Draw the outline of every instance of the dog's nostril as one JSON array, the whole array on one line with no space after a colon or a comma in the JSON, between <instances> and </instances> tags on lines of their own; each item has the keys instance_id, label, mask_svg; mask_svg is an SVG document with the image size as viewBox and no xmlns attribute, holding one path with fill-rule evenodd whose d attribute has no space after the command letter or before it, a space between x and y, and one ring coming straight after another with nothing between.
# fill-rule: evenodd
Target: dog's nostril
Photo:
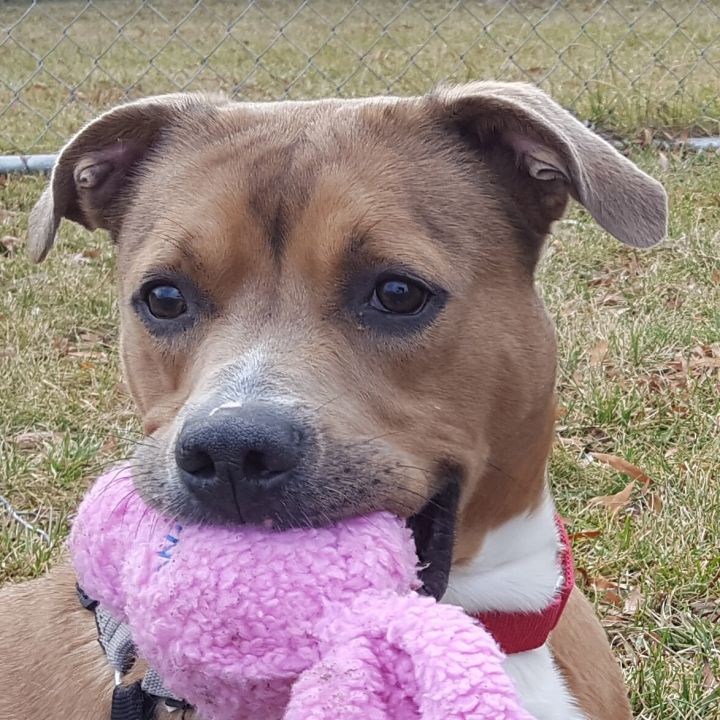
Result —
<instances>
[{"instance_id":1,"label":"dog's nostril","mask_svg":"<svg viewBox=\"0 0 720 720\"><path fill-rule=\"evenodd\" d=\"M195 458L195 468L192 473L199 477L208 478L212 477L215 473L215 464L210 456L206 453L202 452L197 452Z\"/></svg>"},{"instance_id":2,"label":"dog's nostril","mask_svg":"<svg viewBox=\"0 0 720 720\"><path fill-rule=\"evenodd\" d=\"M263 452L251 450L246 454L243 469L244 475L249 478L259 478L266 477L279 471L273 469L268 461L268 457Z\"/></svg>"},{"instance_id":3,"label":"dog's nostril","mask_svg":"<svg viewBox=\"0 0 720 720\"><path fill-rule=\"evenodd\" d=\"M216 470L214 461L208 453L198 449L192 449L177 454L177 460L179 467L186 472L200 479L209 479L214 476Z\"/></svg>"}]
</instances>

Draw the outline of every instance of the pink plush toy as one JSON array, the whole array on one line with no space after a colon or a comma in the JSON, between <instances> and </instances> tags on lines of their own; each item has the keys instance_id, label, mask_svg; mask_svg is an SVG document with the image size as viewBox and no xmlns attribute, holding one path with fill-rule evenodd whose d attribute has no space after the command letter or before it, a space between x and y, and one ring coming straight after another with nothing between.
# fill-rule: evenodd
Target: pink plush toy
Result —
<instances>
[{"instance_id":1,"label":"pink plush toy","mask_svg":"<svg viewBox=\"0 0 720 720\"><path fill-rule=\"evenodd\" d=\"M485 630L459 609L417 594L417 560L412 536L401 520L385 512L323 528L276 532L254 527L181 526L150 509L135 492L128 468L117 469L100 478L82 502L69 540L80 585L118 619L129 624L135 645L172 691L193 705L206 720L391 720L530 720L520 707L501 664L503 656Z\"/></svg>"}]
</instances>

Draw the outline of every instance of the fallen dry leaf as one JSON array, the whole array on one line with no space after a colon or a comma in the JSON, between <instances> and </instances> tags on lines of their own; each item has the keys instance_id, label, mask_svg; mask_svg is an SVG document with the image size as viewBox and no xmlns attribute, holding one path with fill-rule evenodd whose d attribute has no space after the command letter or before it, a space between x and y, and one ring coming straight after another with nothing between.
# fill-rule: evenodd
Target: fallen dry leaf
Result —
<instances>
[{"instance_id":1,"label":"fallen dry leaf","mask_svg":"<svg viewBox=\"0 0 720 720\"><path fill-rule=\"evenodd\" d=\"M100 454L108 455L113 453L117 450L118 446L118 438L115 436L111 436L106 439L101 447Z\"/></svg>"},{"instance_id":2,"label":"fallen dry leaf","mask_svg":"<svg viewBox=\"0 0 720 720\"><path fill-rule=\"evenodd\" d=\"M593 530L589 530L579 531L571 533L569 537L572 542L583 539L588 539L597 537L601 535L602 531L598 529Z\"/></svg>"},{"instance_id":3,"label":"fallen dry leaf","mask_svg":"<svg viewBox=\"0 0 720 720\"><path fill-rule=\"evenodd\" d=\"M606 604L621 608L623 607L623 600L619 593L619 586L616 582L602 576L591 576L584 567L576 566L576 574L581 577L584 585L595 592L599 600Z\"/></svg>"},{"instance_id":4,"label":"fallen dry leaf","mask_svg":"<svg viewBox=\"0 0 720 720\"><path fill-rule=\"evenodd\" d=\"M13 211L5 209L0 207L0 224L4 224L12 222L16 218L22 214L18 211Z\"/></svg>"},{"instance_id":5,"label":"fallen dry leaf","mask_svg":"<svg viewBox=\"0 0 720 720\"><path fill-rule=\"evenodd\" d=\"M617 607L623 607L624 603L622 598L619 593L613 590L606 590L600 597L600 601Z\"/></svg>"},{"instance_id":6,"label":"fallen dry leaf","mask_svg":"<svg viewBox=\"0 0 720 720\"><path fill-rule=\"evenodd\" d=\"M720 357L701 357L703 358L692 359L689 364L689 368L720 368Z\"/></svg>"},{"instance_id":7,"label":"fallen dry leaf","mask_svg":"<svg viewBox=\"0 0 720 720\"><path fill-rule=\"evenodd\" d=\"M643 596L639 589L635 588L626 597L623 604L623 613L627 615L635 615L640 608L644 600Z\"/></svg>"},{"instance_id":8,"label":"fallen dry leaf","mask_svg":"<svg viewBox=\"0 0 720 720\"><path fill-rule=\"evenodd\" d=\"M648 507L652 512L656 513L660 513L663 507L663 503L662 499L659 494L655 493L649 493L646 497Z\"/></svg>"},{"instance_id":9,"label":"fallen dry leaf","mask_svg":"<svg viewBox=\"0 0 720 720\"><path fill-rule=\"evenodd\" d=\"M57 336L52 339L51 343L54 348L58 350L61 355L66 355L70 348L70 344L67 338Z\"/></svg>"},{"instance_id":10,"label":"fallen dry leaf","mask_svg":"<svg viewBox=\"0 0 720 720\"><path fill-rule=\"evenodd\" d=\"M615 629L626 624L626 621L621 613L615 612L606 612L600 619L601 626L608 629Z\"/></svg>"},{"instance_id":11,"label":"fallen dry leaf","mask_svg":"<svg viewBox=\"0 0 720 720\"><path fill-rule=\"evenodd\" d=\"M4 235L0 240L0 254L11 255L15 254L18 249L20 245L20 241L17 237L10 235Z\"/></svg>"},{"instance_id":12,"label":"fallen dry leaf","mask_svg":"<svg viewBox=\"0 0 720 720\"><path fill-rule=\"evenodd\" d=\"M604 306L615 306L619 304L624 301L624 297L622 293L612 293L605 296L600 300L600 304Z\"/></svg>"},{"instance_id":13,"label":"fallen dry leaf","mask_svg":"<svg viewBox=\"0 0 720 720\"><path fill-rule=\"evenodd\" d=\"M78 340L83 343L90 344L95 344L101 342L102 336L98 333L90 331L82 331L78 333Z\"/></svg>"},{"instance_id":14,"label":"fallen dry leaf","mask_svg":"<svg viewBox=\"0 0 720 720\"><path fill-rule=\"evenodd\" d=\"M628 476L642 485L641 491L643 495L646 494L651 483L650 477L642 470L637 466L624 459L614 455L594 452L591 454L596 461L608 465L614 469Z\"/></svg>"},{"instance_id":15,"label":"fallen dry leaf","mask_svg":"<svg viewBox=\"0 0 720 720\"><path fill-rule=\"evenodd\" d=\"M66 353L70 357L71 357L87 361L90 360L107 360L107 354L103 352L98 351L84 350L73 350Z\"/></svg>"},{"instance_id":16,"label":"fallen dry leaf","mask_svg":"<svg viewBox=\"0 0 720 720\"><path fill-rule=\"evenodd\" d=\"M587 506L591 507L602 506L615 513L628 505L637 481L633 480L624 488L619 492L611 495L597 496L590 499Z\"/></svg>"},{"instance_id":17,"label":"fallen dry leaf","mask_svg":"<svg viewBox=\"0 0 720 720\"><path fill-rule=\"evenodd\" d=\"M561 445L581 450L585 449L586 443L582 438L573 436L574 437L568 437L558 436L558 440Z\"/></svg>"},{"instance_id":18,"label":"fallen dry leaf","mask_svg":"<svg viewBox=\"0 0 720 720\"><path fill-rule=\"evenodd\" d=\"M610 590L618 590L619 586L616 582L602 576L590 576L588 572L584 568L578 567L577 571L583 579L585 585L599 591Z\"/></svg>"},{"instance_id":19,"label":"fallen dry leaf","mask_svg":"<svg viewBox=\"0 0 720 720\"><path fill-rule=\"evenodd\" d=\"M720 356L720 343L716 343L710 344L704 343L697 346L692 350L692 354L696 355L700 357L707 356L712 357L716 357Z\"/></svg>"},{"instance_id":20,"label":"fallen dry leaf","mask_svg":"<svg viewBox=\"0 0 720 720\"><path fill-rule=\"evenodd\" d=\"M671 374L687 375L688 367L688 362L684 356L678 354L668 365L668 369Z\"/></svg>"},{"instance_id":21,"label":"fallen dry leaf","mask_svg":"<svg viewBox=\"0 0 720 720\"><path fill-rule=\"evenodd\" d=\"M720 580L720 570L718 570L711 579L708 583L707 586L709 588L714 587L716 583Z\"/></svg>"},{"instance_id":22,"label":"fallen dry leaf","mask_svg":"<svg viewBox=\"0 0 720 720\"><path fill-rule=\"evenodd\" d=\"M71 264L76 265L85 265L90 262L90 258L86 257L83 252L79 252L71 255L67 257L67 261Z\"/></svg>"},{"instance_id":23,"label":"fallen dry leaf","mask_svg":"<svg viewBox=\"0 0 720 720\"><path fill-rule=\"evenodd\" d=\"M588 281L587 286L590 287L605 287L612 286L617 284L617 280L616 276L612 273L602 273L600 274L596 274Z\"/></svg>"},{"instance_id":24,"label":"fallen dry leaf","mask_svg":"<svg viewBox=\"0 0 720 720\"><path fill-rule=\"evenodd\" d=\"M78 334L78 341L83 346L87 346L89 350L93 346L101 345L105 346L109 346L112 338L108 335L90 331L83 331ZM77 349L83 349L82 347Z\"/></svg>"},{"instance_id":25,"label":"fallen dry leaf","mask_svg":"<svg viewBox=\"0 0 720 720\"><path fill-rule=\"evenodd\" d=\"M720 682L715 675L711 663L707 660L703 660L703 677L702 684L704 691L711 692L720 686Z\"/></svg>"},{"instance_id":26,"label":"fallen dry leaf","mask_svg":"<svg viewBox=\"0 0 720 720\"><path fill-rule=\"evenodd\" d=\"M720 600L703 600L692 602L689 606L692 612L699 617L716 621L720 620Z\"/></svg>"},{"instance_id":27,"label":"fallen dry leaf","mask_svg":"<svg viewBox=\"0 0 720 720\"><path fill-rule=\"evenodd\" d=\"M575 570L577 575L581 577L584 584L589 586L590 582L590 578L589 574L585 568L576 564Z\"/></svg>"},{"instance_id":28,"label":"fallen dry leaf","mask_svg":"<svg viewBox=\"0 0 720 720\"><path fill-rule=\"evenodd\" d=\"M53 431L28 431L30 432L19 433L12 438L14 442L20 449L25 450L36 449L47 443L51 443L60 442L64 437L62 433Z\"/></svg>"},{"instance_id":29,"label":"fallen dry leaf","mask_svg":"<svg viewBox=\"0 0 720 720\"><path fill-rule=\"evenodd\" d=\"M680 290L676 289L672 289L667 291L665 295L664 302L665 306L672 309L677 309L683 306L686 300L686 298L681 294Z\"/></svg>"},{"instance_id":30,"label":"fallen dry leaf","mask_svg":"<svg viewBox=\"0 0 720 720\"><path fill-rule=\"evenodd\" d=\"M607 340L603 340L595 345L591 350L589 356L589 366L595 368L600 367L603 363L608 352L609 344Z\"/></svg>"}]
</instances>

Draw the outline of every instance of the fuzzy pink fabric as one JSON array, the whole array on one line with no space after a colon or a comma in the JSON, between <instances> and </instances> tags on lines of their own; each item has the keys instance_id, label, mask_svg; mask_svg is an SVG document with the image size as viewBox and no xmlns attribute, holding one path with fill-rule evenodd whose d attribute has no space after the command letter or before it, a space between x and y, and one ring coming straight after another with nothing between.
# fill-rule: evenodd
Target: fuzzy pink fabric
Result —
<instances>
[{"instance_id":1,"label":"fuzzy pink fabric","mask_svg":"<svg viewBox=\"0 0 720 720\"><path fill-rule=\"evenodd\" d=\"M416 720L530 720L520 707L501 665L503 656L490 636L460 609L418 595L414 542L403 521L387 513L378 513L325 528L275 532L253 527L181 526L150 509L134 491L130 471L123 467L101 476L81 504L69 542L82 589L130 625L137 648L163 678L168 688L197 707L206 720Z\"/></svg>"}]
</instances>

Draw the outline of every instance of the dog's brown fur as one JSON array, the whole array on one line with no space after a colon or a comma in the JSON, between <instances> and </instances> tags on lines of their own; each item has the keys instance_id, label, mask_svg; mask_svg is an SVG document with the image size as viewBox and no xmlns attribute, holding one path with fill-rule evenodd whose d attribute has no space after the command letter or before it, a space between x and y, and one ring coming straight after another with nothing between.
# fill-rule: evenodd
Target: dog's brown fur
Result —
<instances>
[{"instance_id":1,"label":"dog's brown fur","mask_svg":"<svg viewBox=\"0 0 720 720\"><path fill-rule=\"evenodd\" d=\"M570 194L581 200L599 222L625 242L646 246L664 234L666 210L663 190L538 91L527 86L481 83L420 98L247 105L196 96L170 96L117 108L84 129L62 152L50 187L34 212L29 240L36 260L48 253L61 217L109 230L118 245L121 349L125 373L147 432L158 448L140 458L145 465L160 467L175 436L178 412L210 389L219 371L253 344L264 343L278 368L273 381L299 398L317 428L327 461L307 478L303 511L322 498L325 512L333 516L384 508L410 516L438 490L440 466L458 468L464 481L454 562L463 563L476 554L486 532L541 502L554 418L555 348L553 330L534 288L533 271L551 223L562 215ZM0 681L0 716L13 718L94 717L96 704L106 702L108 689L91 621L74 604L71 574L61 569L36 584L3 591L0 613L0 643L11 667ZM593 720L613 720L630 716L621 679L590 606L575 592L551 645L575 695ZM407 336L380 335L347 307L342 291L358 273L382 266L405 267L447 290L449 299L432 323ZM170 268L189 277L208 299L207 312L186 334L172 339L153 337L136 313L131 299L147 273ZM140 483L146 497L160 507L174 507L173 478L156 470ZM54 701L28 696L31 679L43 658ZM42 612L53 612L58 624L27 641L14 624L42 621Z\"/></svg>"},{"instance_id":2,"label":"dog's brown fur","mask_svg":"<svg viewBox=\"0 0 720 720\"><path fill-rule=\"evenodd\" d=\"M617 664L609 646L604 632L589 601L578 588L574 588L558 625L550 637L550 646L557 664L569 680L574 697L588 718L598 718L602 720L620 720L630 716L626 690L620 679Z\"/></svg>"},{"instance_id":3,"label":"dog's brown fur","mask_svg":"<svg viewBox=\"0 0 720 720\"><path fill-rule=\"evenodd\" d=\"M113 673L98 642L96 629L92 614L79 603L75 588L74 573L69 564L63 563L35 582L3 587L0 614L0 645L2 656L0 679L0 716L5 720L50 720L70 718L78 720L109 720L109 710L114 682ZM142 676L144 668L139 662L122 682L128 684ZM157 715L157 720L172 718L171 714L161 711ZM184 720L192 720L189 712Z\"/></svg>"}]
</instances>

